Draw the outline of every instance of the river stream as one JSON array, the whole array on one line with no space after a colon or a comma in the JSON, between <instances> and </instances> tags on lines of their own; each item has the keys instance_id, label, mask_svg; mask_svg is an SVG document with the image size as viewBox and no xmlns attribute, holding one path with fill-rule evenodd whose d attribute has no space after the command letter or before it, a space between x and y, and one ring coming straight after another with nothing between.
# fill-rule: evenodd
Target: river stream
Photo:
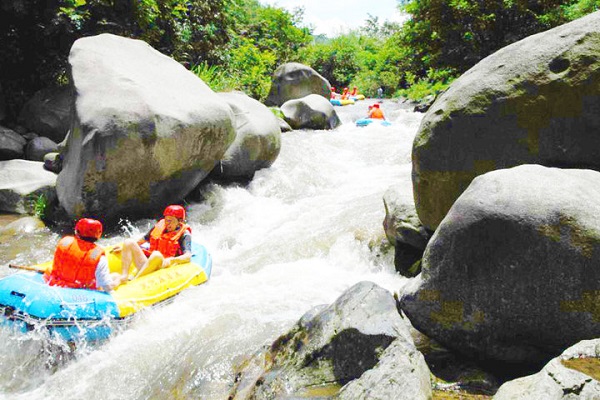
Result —
<instances>
[{"instance_id":1,"label":"river stream","mask_svg":"<svg viewBox=\"0 0 600 400\"><path fill-rule=\"evenodd\" d=\"M209 283L186 290L168 305L144 311L128 328L118 332L109 341L99 344L78 343L77 348L70 353L66 344L48 340L42 331L19 335L0 328L0 399L227 399L235 365L288 330L312 306L332 303L341 293L359 281L370 280L394 293L407 281L393 271L393 251L382 251L384 210L382 196L391 185L401 186L404 195L411 196L411 145L422 116L385 101L383 108L394 125L386 127L376 124L363 128L355 127L352 121L366 114L368 100L349 106L336 108L344 124L333 131L295 131L283 133L281 154L271 168L259 171L248 187L208 185L201 190L203 201L189 204L188 221L192 227L194 238L205 245L213 256L213 272ZM5 267L8 263L29 264L50 259L59 235L45 229L0 236L0 277L15 272ZM125 222L120 233L102 239L101 244L114 244L131 235L140 236L151 226L152 220Z\"/></svg>"}]
</instances>

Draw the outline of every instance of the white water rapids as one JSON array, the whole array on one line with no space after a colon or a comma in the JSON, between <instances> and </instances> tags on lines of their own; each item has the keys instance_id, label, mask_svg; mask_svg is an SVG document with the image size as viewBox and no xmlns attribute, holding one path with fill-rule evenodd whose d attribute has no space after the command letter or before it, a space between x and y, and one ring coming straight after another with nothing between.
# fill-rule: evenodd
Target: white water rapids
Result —
<instances>
[{"instance_id":1,"label":"white water rapids","mask_svg":"<svg viewBox=\"0 0 600 400\"><path fill-rule=\"evenodd\" d=\"M283 133L281 154L271 168L260 171L248 187L223 187L212 185L204 190L205 202L190 204L188 217L195 239L207 246L213 258L213 272L209 283L186 290L169 305L145 311L130 326L101 345L79 344L72 359L60 363L56 349L44 346L35 333L16 335L4 329L0 330L0 399L226 399L232 382L234 366L288 330L307 311L318 304L330 304L344 291L359 281L370 280L394 293L407 281L394 272L393 250L383 255L379 245L385 237L382 224L385 213L381 197L391 185L401 185L411 197L410 159L411 145L422 116L387 102L382 106L394 125L386 127L374 124L365 128L356 128L351 120L366 114L367 101L349 107L337 108L344 124L333 131L295 131ZM38 262L51 257L58 235L45 230L41 233L16 235L0 246L1 264ZM123 235L104 238L102 244L117 243L130 234L138 236L150 226L151 221L138 221ZM13 273L3 266L0 276ZM48 368L47 363L59 364Z\"/></svg>"}]
</instances>

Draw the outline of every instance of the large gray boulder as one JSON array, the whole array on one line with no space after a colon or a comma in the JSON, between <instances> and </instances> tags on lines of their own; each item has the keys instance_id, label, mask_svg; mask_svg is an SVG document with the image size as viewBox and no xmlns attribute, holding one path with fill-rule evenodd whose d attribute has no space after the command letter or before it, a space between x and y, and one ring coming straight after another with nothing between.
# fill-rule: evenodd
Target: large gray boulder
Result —
<instances>
[{"instance_id":1,"label":"large gray boulder","mask_svg":"<svg viewBox=\"0 0 600 400\"><path fill-rule=\"evenodd\" d=\"M406 286L399 304L415 328L447 347L481 360L487 359L519 363L545 362L576 342L600 336L600 319L597 305L600 289L600 173L592 170L565 170L534 165L525 165L509 169L493 171L476 178L454 204L428 243L422 262L423 271Z\"/></svg>"},{"instance_id":2,"label":"large gray boulder","mask_svg":"<svg viewBox=\"0 0 600 400\"><path fill-rule=\"evenodd\" d=\"M70 126L70 113L72 104L72 88L67 86L56 88L48 88L37 92L23 107L19 115L19 123L30 131L34 132L41 136L47 137L57 143L62 141L65 137Z\"/></svg>"},{"instance_id":3,"label":"large gray boulder","mask_svg":"<svg viewBox=\"0 0 600 400\"><path fill-rule=\"evenodd\" d=\"M504 48L484 59L452 83L449 89L438 98L424 117L413 145L413 187L417 212L424 225L432 230L436 228L459 195L466 189L473 178L488 171L529 163L560 167L600 169L598 150L600 146L600 63L600 11L570 23L527 38Z\"/></svg>"},{"instance_id":4,"label":"large gray boulder","mask_svg":"<svg viewBox=\"0 0 600 400\"><path fill-rule=\"evenodd\" d=\"M301 63L291 62L279 66L274 73L270 92L265 102L268 105L280 106L289 100L301 98L311 94L319 95L329 99L331 86L327 80L312 68Z\"/></svg>"},{"instance_id":5,"label":"large gray boulder","mask_svg":"<svg viewBox=\"0 0 600 400\"><path fill-rule=\"evenodd\" d=\"M0 160L7 160L17 158L22 158L24 154L25 147L27 143L26 139L17 133L10 129L5 127L0 126Z\"/></svg>"},{"instance_id":6,"label":"large gray boulder","mask_svg":"<svg viewBox=\"0 0 600 400\"><path fill-rule=\"evenodd\" d=\"M593 339L580 342L564 351L560 356L553 359L538 373L504 383L493 397L494 400L567 400L571 399L590 400L600 399L600 339Z\"/></svg>"},{"instance_id":7,"label":"large gray boulder","mask_svg":"<svg viewBox=\"0 0 600 400\"><path fill-rule=\"evenodd\" d=\"M377 373L348 389L348 393L367 393L366 382L385 382L380 393L388 393L394 389L406 388L403 382L415 383L407 391L407 396L397 399L411 399L428 398L420 392L428 392L429 371L421 355L416 350L409 331L409 324L398 314L392 294L370 282L361 282L349 289L330 306L320 307L306 314L293 329L276 340L266 352L254 358L236 377L236 383L231 393L230 399L261 399L305 397L312 389L328 387L333 395L339 387L360 377L380 362L386 348L393 344L393 349L386 356L386 365L382 365ZM393 359L406 361L412 368L399 368L396 372L389 369Z\"/></svg>"},{"instance_id":8,"label":"large gray boulder","mask_svg":"<svg viewBox=\"0 0 600 400\"><path fill-rule=\"evenodd\" d=\"M43 203L48 204L52 203L56 197L56 190L55 190L57 175L44 169L42 162L20 160L0 161L0 211L23 214L27 213L32 214L35 212L35 205L39 197L43 195L45 199Z\"/></svg>"},{"instance_id":9,"label":"large gray boulder","mask_svg":"<svg viewBox=\"0 0 600 400\"><path fill-rule=\"evenodd\" d=\"M251 180L257 170L270 167L277 157L281 148L281 133L277 118L269 108L242 92L230 92L218 94L233 110L236 135L235 140L226 151L219 166L212 171L211 176L220 179L237 181Z\"/></svg>"},{"instance_id":10,"label":"large gray boulder","mask_svg":"<svg viewBox=\"0 0 600 400\"><path fill-rule=\"evenodd\" d=\"M328 100L318 95L312 94L302 98L288 101L281 106L281 112L283 113L285 121L294 129L333 129L340 125L341 121L338 116L334 108Z\"/></svg>"},{"instance_id":11,"label":"large gray boulder","mask_svg":"<svg viewBox=\"0 0 600 400\"><path fill-rule=\"evenodd\" d=\"M148 216L162 210L166 204L179 201L197 186L215 166L235 138L231 108L215 94L207 85L177 62L153 49L145 42L106 34L76 40L69 55L70 75L75 95L72 124L63 155L63 167L58 177L57 190L61 205L72 218L82 215L100 215L107 221L125 217Z\"/></svg>"}]
</instances>

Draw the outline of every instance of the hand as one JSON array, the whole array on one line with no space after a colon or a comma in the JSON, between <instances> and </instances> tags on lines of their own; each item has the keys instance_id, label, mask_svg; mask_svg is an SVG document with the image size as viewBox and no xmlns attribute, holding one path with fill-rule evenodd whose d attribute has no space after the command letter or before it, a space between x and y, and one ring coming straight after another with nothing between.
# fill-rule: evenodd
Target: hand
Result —
<instances>
[{"instance_id":1,"label":"hand","mask_svg":"<svg viewBox=\"0 0 600 400\"><path fill-rule=\"evenodd\" d=\"M162 264L161 268L166 268L170 266L173 259L174 258L169 257L168 258L164 258Z\"/></svg>"}]
</instances>

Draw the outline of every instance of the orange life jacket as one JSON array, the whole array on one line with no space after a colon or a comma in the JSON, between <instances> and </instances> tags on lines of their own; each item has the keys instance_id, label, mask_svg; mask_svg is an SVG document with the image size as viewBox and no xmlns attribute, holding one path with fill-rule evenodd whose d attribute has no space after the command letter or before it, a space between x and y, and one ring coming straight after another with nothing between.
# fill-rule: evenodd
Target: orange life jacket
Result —
<instances>
[{"instance_id":1,"label":"orange life jacket","mask_svg":"<svg viewBox=\"0 0 600 400\"><path fill-rule=\"evenodd\" d=\"M179 243L179 240L187 230L191 233L191 229L188 225L184 224L177 230L170 232L165 232L165 220L161 219L155 226L151 232L149 241L150 243L150 247L148 253L155 251L159 251L164 257L172 257L182 255L183 253Z\"/></svg>"},{"instance_id":2,"label":"orange life jacket","mask_svg":"<svg viewBox=\"0 0 600 400\"><path fill-rule=\"evenodd\" d=\"M384 119L384 115L382 110L378 108L373 108L370 114L369 118L376 119Z\"/></svg>"},{"instance_id":3,"label":"orange life jacket","mask_svg":"<svg viewBox=\"0 0 600 400\"><path fill-rule=\"evenodd\" d=\"M45 279L49 285L76 288L80 288L97 289L95 275L96 268L101 258L104 254L104 249L100 246L94 243L86 241L74 236L66 236L59 241L54 255L52 268L50 272L45 274Z\"/></svg>"}]
</instances>

